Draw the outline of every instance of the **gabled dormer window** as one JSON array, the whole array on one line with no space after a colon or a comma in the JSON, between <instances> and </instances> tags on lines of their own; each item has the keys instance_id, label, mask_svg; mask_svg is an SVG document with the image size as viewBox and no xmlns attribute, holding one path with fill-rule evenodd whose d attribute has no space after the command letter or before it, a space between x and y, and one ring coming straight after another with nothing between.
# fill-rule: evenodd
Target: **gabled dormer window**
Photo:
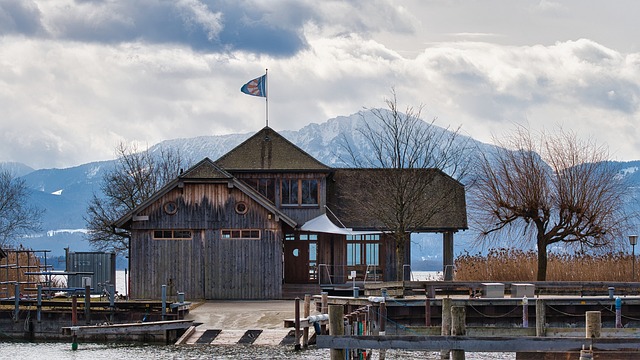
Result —
<instances>
[{"instance_id":1,"label":"gabled dormer window","mask_svg":"<svg viewBox=\"0 0 640 360\"><path fill-rule=\"evenodd\" d=\"M317 205L319 197L318 192L318 180L314 179L282 179L281 186L282 205L295 206L308 206Z\"/></svg>"}]
</instances>

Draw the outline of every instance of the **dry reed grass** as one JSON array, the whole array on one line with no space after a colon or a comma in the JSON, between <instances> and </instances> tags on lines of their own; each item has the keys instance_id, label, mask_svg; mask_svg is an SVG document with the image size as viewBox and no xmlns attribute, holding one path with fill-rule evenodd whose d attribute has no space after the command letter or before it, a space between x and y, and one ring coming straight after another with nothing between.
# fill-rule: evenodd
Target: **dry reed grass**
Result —
<instances>
[{"instance_id":1,"label":"dry reed grass","mask_svg":"<svg viewBox=\"0 0 640 360\"><path fill-rule=\"evenodd\" d=\"M462 281L535 281L537 272L537 254L534 250L526 251L502 248L490 250L486 256L480 254L474 255L467 254L459 256L455 261L455 280ZM632 280L633 256L622 252L599 255L593 255L577 253L573 254L548 254L547 281L616 281L623 282ZM638 280L638 268L640 264L636 264L636 275L634 279Z\"/></svg>"}]
</instances>

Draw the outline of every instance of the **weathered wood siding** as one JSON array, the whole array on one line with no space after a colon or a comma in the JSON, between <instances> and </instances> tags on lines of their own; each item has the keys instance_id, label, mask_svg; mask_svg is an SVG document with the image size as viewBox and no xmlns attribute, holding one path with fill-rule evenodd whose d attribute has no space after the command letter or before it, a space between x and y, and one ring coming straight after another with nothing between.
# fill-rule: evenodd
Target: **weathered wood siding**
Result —
<instances>
[{"instance_id":1,"label":"weathered wood siding","mask_svg":"<svg viewBox=\"0 0 640 360\"><path fill-rule=\"evenodd\" d=\"M131 279L130 296L134 298L153 299L161 298L162 285L167 285L167 296L174 296L179 292L184 292L189 299L204 299L201 265L197 259L202 251L202 231L194 231L192 240L153 240L151 231L147 232L135 232L131 240L131 269L130 273Z\"/></svg>"},{"instance_id":2,"label":"weathered wood siding","mask_svg":"<svg viewBox=\"0 0 640 360\"><path fill-rule=\"evenodd\" d=\"M260 240L220 239L220 231L206 231L205 261L204 265L205 273L205 297L209 299L276 299L281 297L282 285L282 248L281 235L279 231L270 230L264 231Z\"/></svg>"},{"instance_id":3,"label":"weathered wood siding","mask_svg":"<svg viewBox=\"0 0 640 360\"><path fill-rule=\"evenodd\" d=\"M182 291L188 299L265 299L280 298L282 278L282 235L277 222L269 217L268 211L237 189L228 187L226 183L214 184L188 184L172 191L137 215L141 220L133 222L133 236L131 240L131 295L135 298L160 298L162 284L168 285L169 296ZM221 239L221 229L245 229L260 230L261 239ZM161 240L153 239L153 230L192 230L192 239ZM178 206L175 215L167 214L162 208L167 201L175 201ZM241 201L247 204L248 210L244 215L235 212L235 204Z\"/></svg>"}]
</instances>

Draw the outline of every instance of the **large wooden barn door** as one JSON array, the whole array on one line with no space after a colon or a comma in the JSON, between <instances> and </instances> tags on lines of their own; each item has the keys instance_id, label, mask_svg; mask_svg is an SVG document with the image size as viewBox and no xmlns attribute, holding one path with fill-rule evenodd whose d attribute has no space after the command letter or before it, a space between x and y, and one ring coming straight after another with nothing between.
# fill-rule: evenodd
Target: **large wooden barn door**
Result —
<instances>
[{"instance_id":1,"label":"large wooden barn door","mask_svg":"<svg viewBox=\"0 0 640 360\"><path fill-rule=\"evenodd\" d=\"M286 234L284 244L284 277L285 283L293 284L314 283L318 281L317 276L317 235L304 233L300 234Z\"/></svg>"}]
</instances>

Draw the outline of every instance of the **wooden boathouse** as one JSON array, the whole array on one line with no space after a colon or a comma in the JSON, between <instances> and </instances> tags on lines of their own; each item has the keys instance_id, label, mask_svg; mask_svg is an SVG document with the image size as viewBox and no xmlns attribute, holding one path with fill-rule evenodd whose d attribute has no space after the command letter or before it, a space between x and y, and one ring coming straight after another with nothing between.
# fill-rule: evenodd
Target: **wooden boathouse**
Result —
<instances>
[{"instance_id":1,"label":"wooden boathouse","mask_svg":"<svg viewBox=\"0 0 640 360\"><path fill-rule=\"evenodd\" d=\"M308 293L320 293L320 285L339 286L354 280L371 282L395 279L398 273L411 269L396 266L396 241L376 219L365 217L363 211L350 205L348 194L370 196L370 207L381 206L372 195L385 189L363 189L362 179L376 177L378 169L339 169L326 166L270 128L266 127L215 161L206 158L185 171L140 205L115 222L114 226L130 233L130 297L135 298L159 299L161 285L167 285L169 293L183 292L188 299L269 299L290 298ZM464 186L439 170L421 169L411 176L430 176L432 186L424 192L424 201L432 201L432 194L440 194L444 204L430 222L414 232L438 232L443 234L445 269L453 263L453 233L467 228L466 208ZM410 265L410 251L406 251L403 264ZM410 250L410 234L406 233L405 247ZM355 272L356 280L348 277ZM382 182L375 187L385 187Z\"/></svg>"}]
</instances>

